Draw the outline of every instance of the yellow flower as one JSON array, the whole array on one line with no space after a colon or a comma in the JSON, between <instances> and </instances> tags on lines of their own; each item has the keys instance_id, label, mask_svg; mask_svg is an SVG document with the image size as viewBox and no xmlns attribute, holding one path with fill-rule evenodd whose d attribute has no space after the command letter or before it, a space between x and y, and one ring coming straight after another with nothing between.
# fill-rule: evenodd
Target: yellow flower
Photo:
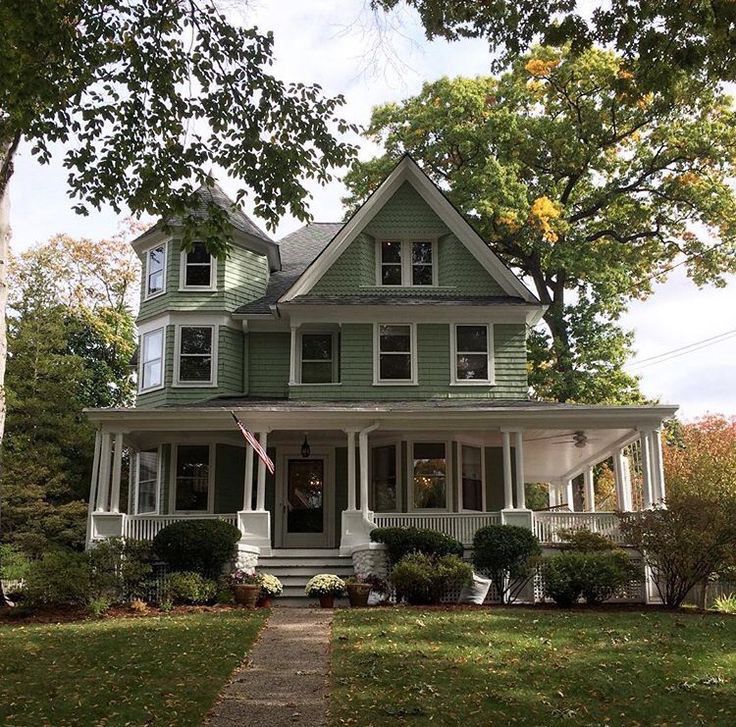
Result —
<instances>
[{"instance_id":1,"label":"yellow flower","mask_svg":"<svg viewBox=\"0 0 736 727\"><path fill-rule=\"evenodd\" d=\"M546 61L541 59L530 59L525 66L527 72L536 77L547 77L553 69L559 64L559 60L550 60Z\"/></svg>"}]
</instances>

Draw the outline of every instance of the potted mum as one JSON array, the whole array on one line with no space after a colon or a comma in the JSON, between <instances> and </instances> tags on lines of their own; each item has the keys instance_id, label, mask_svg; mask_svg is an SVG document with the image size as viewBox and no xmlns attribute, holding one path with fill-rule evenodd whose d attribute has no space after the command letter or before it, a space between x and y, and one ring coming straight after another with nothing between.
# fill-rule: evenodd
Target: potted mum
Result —
<instances>
[{"instance_id":1,"label":"potted mum","mask_svg":"<svg viewBox=\"0 0 736 727\"><path fill-rule=\"evenodd\" d=\"M281 581L276 577L270 574L264 573L259 575L260 581L260 592L258 601L258 605L265 608L270 608L272 605L272 600L281 594L283 589Z\"/></svg>"},{"instance_id":2,"label":"potted mum","mask_svg":"<svg viewBox=\"0 0 736 727\"><path fill-rule=\"evenodd\" d=\"M322 608L334 608L334 597L344 595L346 586L344 581L336 575L328 574L317 574L307 584L305 588L306 595L311 598L318 597Z\"/></svg>"},{"instance_id":3,"label":"potted mum","mask_svg":"<svg viewBox=\"0 0 736 727\"><path fill-rule=\"evenodd\" d=\"M233 591L235 602L239 605L252 609L256 608L257 601L261 591L260 576L254 572L237 569L230 574L230 584Z\"/></svg>"}]
</instances>

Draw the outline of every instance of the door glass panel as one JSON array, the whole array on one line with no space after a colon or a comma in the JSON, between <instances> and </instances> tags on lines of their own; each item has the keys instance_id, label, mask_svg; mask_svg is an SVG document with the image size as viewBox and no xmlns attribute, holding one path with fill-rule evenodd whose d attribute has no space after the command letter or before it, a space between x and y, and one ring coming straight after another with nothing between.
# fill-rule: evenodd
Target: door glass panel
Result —
<instances>
[{"instance_id":1,"label":"door glass panel","mask_svg":"<svg viewBox=\"0 0 736 727\"><path fill-rule=\"evenodd\" d=\"M288 464L287 521L287 529L289 533L322 533L324 529L324 464L322 459L291 459Z\"/></svg>"}]
</instances>

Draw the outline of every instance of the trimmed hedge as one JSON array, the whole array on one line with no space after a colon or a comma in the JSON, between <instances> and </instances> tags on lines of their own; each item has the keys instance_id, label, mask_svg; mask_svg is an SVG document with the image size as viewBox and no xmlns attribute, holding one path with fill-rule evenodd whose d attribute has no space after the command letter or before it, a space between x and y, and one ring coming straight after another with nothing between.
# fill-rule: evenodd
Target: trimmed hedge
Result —
<instances>
[{"instance_id":1,"label":"trimmed hedge","mask_svg":"<svg viewBox=\"0 0 736 727\"><path fill-rule=\"evenodd\" d=\"M392 571L390 579L396 590L397 600L404 600L411 605L429 605L439 603L443 595L470 583L472 579L472 567L455 555L436 556L415 552L403 557L396 565Z\"/></svg>"},{"instance_id":2,"label":"trimmed hedge","mask_svg":"<svg viewBox=\"0 0 736 727\"><path fill-rule=\"evenodd\" d=\"M412 553L421 553L438 557L448 555L454 555L462 557L464 553L464 545L457 540L438 531L411 527L406 528L398 527L391 527L387 528L376 528L370 532L371 541L386 544L391 562L396 564L405 556Z\"/></svg>"},{"instance_id":3,"label":"trimmed hedge","mask_svg":"<svg viewBox=\"0 0 736 727\"><path fill-rule=\"evenodd\" d=\"M167 563L171 571L191 571L207 577L218 576L225 564L234 557L236 544L240 538L240 532L238 528L222 520L216 519L203 519L201 520L184 520L173 523L162 529L153 539L153 549L160 558Z\"/></svg>"}]
</instances>

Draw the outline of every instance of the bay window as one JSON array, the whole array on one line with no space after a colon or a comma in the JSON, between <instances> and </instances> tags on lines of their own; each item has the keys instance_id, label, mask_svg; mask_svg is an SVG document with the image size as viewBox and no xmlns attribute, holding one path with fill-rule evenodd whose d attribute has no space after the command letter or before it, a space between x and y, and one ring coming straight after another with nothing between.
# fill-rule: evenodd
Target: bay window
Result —
<instances>
[{"instance_id":1,"label":"bay window","mask_svg":"<svg viewBox=\"0 0 736 727\"><path fill-rule=\"evenodd\" d=\"M165 292L166 245L163 244L152 248L147 251L145 265L146 272L145 285L145 298L150 298Z\"/></svg>"},{"instance_id":2,"label":"bay window","mask_svg":"<svg viewBox=\"0 0 736 727\"><path fill-rule=\"evenodd\" d=\"M200 511L205 512L210 509L210 445L178 445L176 449L175 476L175 491L174 510L191 512Z\"/></svg>"},{"instance_id":3,"label":"bay window","mask_svg":"<svg viewBox=\"0 0 736 727\"><path fill-rule=\"evenodd\" d=\"M215 327L207 324L207 326L180 326L178 330L177 385L214 385Z\"/></svg>"},{"instance_id":4,"label":"bay window","mask_svg":"<svg viewBox=\"0 0 736 727\"><path fill-rule=\"evenodd\" d=\"M411 509L415 510L428 509L446 509L448 489L447 446L444 442L434 443L416 442L411 445Z\"/></svg>"},{"instance_id":5,"label":"bay window","mask_svg":"<svg viewBox=\"0 0 736 727\"><path fill-rule=\"evenodd\" d=\"M456 324L454 328L453 347L452 382L456 384L486 384L493 383L492 356L491 357L492 339L489 324Z\"/></svg>"},{"instance_id":6,"label":"bay window","mask_svg":"<svg viewBox=\"0 0 736 727\"><path fill-rule=\"evenodd\" d=\"M412 384L416 382L415 337L415 326L411 324L378 324L376 328L375 343L376 358L374 383Z\"/></svg>"},{"instance_id":7,"label":"bay window","mask_svg":"<svg viewBox=\"0 0 736 727\"><path fill-rule=\"evenodd\" d=\"M140 335L140 344L139 391L143 392L163 387L163 365L165 328L160 328Z\"/></svg>"},{"instance_id":8,"label":"bay window","mask_svg":"<svg viewBox=\"0 0 736 727\"><path fill-rule=\"evenodd\" d=\"M203 242L194 242L190 250L182 251L181 276L181 289L188 289L213 290L216 286L216 266L215 259L210 255Z\"/></svg>"}]
</instances>

